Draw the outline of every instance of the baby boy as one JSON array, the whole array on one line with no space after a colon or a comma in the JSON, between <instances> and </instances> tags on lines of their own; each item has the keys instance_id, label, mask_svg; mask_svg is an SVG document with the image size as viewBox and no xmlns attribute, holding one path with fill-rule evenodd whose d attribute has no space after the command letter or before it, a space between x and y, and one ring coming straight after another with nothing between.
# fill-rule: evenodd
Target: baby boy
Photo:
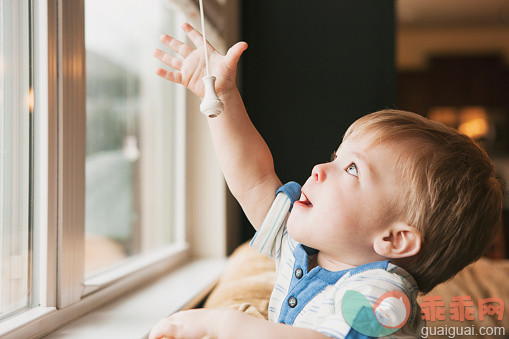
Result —
<instances>
[{"instance_id":1,"label":"baby boy","mask_svg":"<svg viewBox=\"0 0 509 339\"><path fill-rule=\"evenodd\" d=\"M212 76L216 76L216 92L224 104L224 111L219 117L208 120L216 152L228 186L257 232L250 245L275 260L277 277L269 305L269 322L232 310L195 310L180 312L160 321L151 331L150 338L201 338L205 336L223 338L302 338L419 337L422 320L416 297L419 292L425 293L453 276L468 264L478 259L492 242L501 219L502 203L501 185L495 177L494 168L486 153L465 135L413 113L393 110L376 112L360 118L349 127L330 162L316 165L303 187L293 182L282 185L275 172L271 152L249 119L235 84L237 63L248 44L239 41L224 57L211 46L207 46ZM197 50L165 34L162 39L178 56L156 50L153 55L174 70L158 69L157 74L166 79L185 86L198 96L203 97L204 57L201 34L187 24L182 27Z\"/></svg>"}]
</instances>

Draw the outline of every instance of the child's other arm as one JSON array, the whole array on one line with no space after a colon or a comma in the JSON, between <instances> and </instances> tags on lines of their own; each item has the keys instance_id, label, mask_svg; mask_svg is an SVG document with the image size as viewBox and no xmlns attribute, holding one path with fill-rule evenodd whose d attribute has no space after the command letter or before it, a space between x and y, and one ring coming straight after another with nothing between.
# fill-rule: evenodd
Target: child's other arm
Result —
<instances>
[{"instance_id":1,"label":"child's other arm","mask_svg":"<svg viewBox=\"0 0 509 339\"><path fill-rule=\"evenodd\" d=\"M223 113L217 117L208 119L210 129L215 150L223 173L230 190L240 204L255 229L259 228L273 201L275 192L281 183L274 170L273 158L265 142L249 119L241 97L235 85L235 79L237 64L243 51L247 48L247 43L239 42L230 49L226 56L221 55L208 43L207 48L209 57L210 73L216 77L215 91L224 105ZM153 53L157 58L176 71L170 71L159 69L156 73L166 79L185 86L198 96L203 97L204 91L202 78L206 73L203 46L203 42L201 34L189 25L185 23L182 27L190 39L198 48L194 49L179 41L167 35L162 35L162 41L182 57L173 56L158 50Z\"/></svg>"},{"instance_id":2,"label":"child's other arm","mask_svg":"<svg viewBox=\"0 0 509 339\"><path fill-rule=\"evenodd\" d=\"M280 324L257 318L238 311L230 310L208 309L195 309L193 310L179 312L158 322L151 331L148 339L176 338L200 338L235 339L257 339L261 338L268 339L327 339L329 337L317 331L283 324Z\"/></svg>"},{"instance_id":3,"label":"child's other arm","mask_svg":"<svg viewBox=\"0 0 509 339\"><path fill-rule=\"evenodd\" d=\"M260 338L269 339L329 339L331 338L315 330L271 322L266 320L254 317L238 311L229 310L224 314L223 319L220 323L220 327L215 338L222 339L256 339Z\"/></svg>"}]
</instances>

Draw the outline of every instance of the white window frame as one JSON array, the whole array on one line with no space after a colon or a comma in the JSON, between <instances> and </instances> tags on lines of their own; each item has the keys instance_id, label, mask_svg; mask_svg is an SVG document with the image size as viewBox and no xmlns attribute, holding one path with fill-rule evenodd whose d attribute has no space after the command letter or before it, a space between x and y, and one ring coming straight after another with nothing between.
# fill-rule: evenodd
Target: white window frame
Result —
<instances>
[{"instance_id":1,"label":"white window frame","mask_svg":"<svg viewBox=\"0 0 509 339\"><path fill-rule=\"evenodd\" d=\"M192 258L203 256L222 258L226 255L226 207L227 192L220 170L214 159L202 159L200 164L189 166L193 151L209 154L212 149L208 134L194 146L188 146L188 132L199 117L195 116L189 122L188 108L196 110L199 102L182 87L177 90L177 116L176 175L182 180L177 180L175 190L184 199L177 199L176 213L177 245L167 247L149 256L142 255L128 260L127 265L121 265L116 269L84 281L84 227L86 132L85 89L84 0L32 0L34 29L32 49L34 63L34 122L35 126L34 145L34 221L38 226L34 228L33 254L34 252L32 305L40 305L0 323L0 334L1 338L37 337L47 334L66 323L116 298L130 290L164 275L185 263L190 263ZM192 194L197 190L186 179L186 174L189 170L195 174L204 171L214 180L207 195L215 197L211 208L216 210L212 216L218 219L205 226L203 221L211 218L207 215L192 217L199 199ZM224 45L217 31L207 24L213 43L224 53ZM206 121L202 119L197 128L199 133L208 132ZM213 244L207 248L202 245L208 242ZM202 168L203 164L208 162L208 168ZM183 33L178 38L184 41Z\"/></svg>"},{"instance_id":2,"label":"white window frame","mask_svg":"<svg viewBox=\"0 0 509 339\"><path fill-rule=\"evenodd\" d=\"M130 274L149 270L150 265L162 262L173 262L179 259L188 259L188 247L184 237L185 221L183 217L175 220L177 229L177 244L163 248L155 254L137 256L102 275L85 280L84 271L84 262L85 176L86 142L86 83L84 25L84 0L77 1L57 1L56 5L58 13L55 23L48 22L48 27L58 27L57 32L59 39L57 59L64 62L57 62L57 78L48 78L48 83L58 83L57 101L58 121L58 144L58 150L53 148L59 155L50 154L49 159L56 159L58 171L58 195L57 202L58 248L57 259L58 265L56 305L60 309L80 301L82 297L107 286ZM184 152L180 151L179 154L184 160L177 161L176 164L185 164ZM176 116L182 117L186 109L182 106ZM182 186L176 189L178 194L182 194ZM185 173L179 165L179 176ZM182 119L176 119L177 123L182 123ZM179 125L175 130L182 130ZM183 101L181 96L176 100ZM178 182L186 182L184 178ZM176 146L182 148L182 143ZM150 275L149 271L144 275Z\"/></svg>"}]
</instances>

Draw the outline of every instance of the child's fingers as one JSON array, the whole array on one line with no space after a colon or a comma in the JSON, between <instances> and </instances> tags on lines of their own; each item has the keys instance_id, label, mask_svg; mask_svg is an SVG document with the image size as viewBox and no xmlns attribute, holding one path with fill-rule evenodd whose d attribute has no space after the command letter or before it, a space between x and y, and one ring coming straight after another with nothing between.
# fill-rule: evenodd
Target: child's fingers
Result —
<instances>
[{"instance_id":1,"label":"child's fingers","mask_svg":"<svg viewBox=\"0 0 509 339\"><path fill-rule=\"evenodd\" d=\"M149 334L149 339L167 339L176 338L178 333L177 334L178 327L177 325L173 323L168 321L164 321L159 323L153 328Z\"/></svg>"},{"instance_id":2,"label":"child's fingers","mask_svg":"<svg viewBox=\"0 0 509 339\"><path fill-rule=\"evenodd\" d=\"M164 35L161 35L160 40L173 50L175 52L185 58L194 51L193 50L193 49L182 42L166 34L162 34Z\"/></svg>"},{"instance_id":3,"label":"child's fingers","mask_svg":"<svg viewBox=\"0 0 509 339\"><path fill-rule=\"evenodd\" d=\"M247 43L243 42L238 42L228 50L226 57L227 57L226 62L227 67L230 69L235 71L237 67L238 62L242 53L246 50L248 46Z\"/></svg>"},{"instance_id":4,"label":"child's fingers","mask_svg":"<svg viewBox=\"0 0 509 339\"><path fill-rule=\"evenodd\" d=\"M163 78L164 78L175 83L182 84L182 74L178 71L171 71L160 68L156 70L156 74Z\"/></svg>"},{"instance_id":5,"label":"child's fingers","mask_svg":"<svg viewBox=\"0 0 509 339\"><path fill-rule=\"evenodd\" d=\"M154 58L155 57L165 64L175 69L180 71L181 69L183 60L182 59L168 54L158 49L155 49L153 53Z\"/></svg>"},{"instance_id":6,"label":"child's fingers","mask_svg":"<svg viewBox=\"0 0 509 339\"><path fill-rule=\"evenodd\" d=\"M197 48L201 46L203 46L203 38L202 34L195 29L189 24L185 22L182 26L182 29ZM215 50L211 44L207 41L207 46L208 50Z\"/></svg>"}]
</instances>

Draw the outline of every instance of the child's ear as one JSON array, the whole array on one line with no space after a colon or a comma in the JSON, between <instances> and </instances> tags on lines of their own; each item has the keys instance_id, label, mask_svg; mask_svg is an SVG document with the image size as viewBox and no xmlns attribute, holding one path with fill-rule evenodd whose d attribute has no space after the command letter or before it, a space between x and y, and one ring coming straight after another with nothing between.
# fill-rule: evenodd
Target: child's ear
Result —
<instances>
[{"instance_id":1,"label":"child's ear","mask_svg":"<svg viewBox=\"0 0 509 339\"><path fill-rule=\"evenodd\" d=\"M389 228L378 234L374 241L374 249L376 253L384 257L396 259L397 258L403 258L412 256L416 254L420 251L422 238L421 233L414 227L402 223L398 223L390 226Z\"/></svg>"}]
</instances>

